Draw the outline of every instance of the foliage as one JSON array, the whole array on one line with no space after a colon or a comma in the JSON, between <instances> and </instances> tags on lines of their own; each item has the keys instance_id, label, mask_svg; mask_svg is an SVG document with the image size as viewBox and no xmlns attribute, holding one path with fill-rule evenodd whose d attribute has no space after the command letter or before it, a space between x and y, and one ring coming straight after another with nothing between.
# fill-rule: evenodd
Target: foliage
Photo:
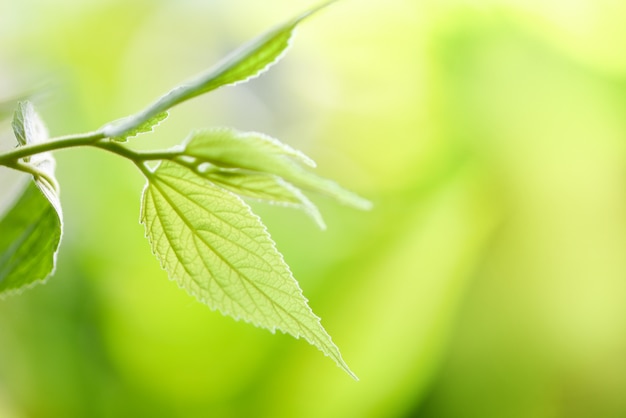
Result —
<instances>
[{"instance_id":1,"label":"foliage","mask_svg":"<svg viewBox=\"0 0 626 418\"><path fill-rule=\"evenodd\" d=\"M210 129L194 131L182 146L163 151L135 151L121 144L136 136L150 132L166 119L171 108L184 101L224 86L245 82L264 72L283 55L297 25L323 5L293 19L246 44L215 67L196 79L176 87L139 113L109 124L94 132L49 139L45 126L29 101L20 102L12 123L18 145L15 149L0 155L0 164L33 175L33 181L0 223L0 292L16 291L41 281L53 273L62 231L62 217L51 151L78 146L89 146L109 151L134 163L147 180L142 199L141 220L154 253L171 278L201 302L225 314L273 331L277 329L298 338L302 336L355 378L316 315L311 311L299 286L261 221L241 197L247 197L302 209L324 228L324 223L317 209L300 189L321 193L359 209L368 209L371 203L308 170L316 166L310 158L275 139L256 133L246 133L228 129Z\"/></svg>"}]
</instances>

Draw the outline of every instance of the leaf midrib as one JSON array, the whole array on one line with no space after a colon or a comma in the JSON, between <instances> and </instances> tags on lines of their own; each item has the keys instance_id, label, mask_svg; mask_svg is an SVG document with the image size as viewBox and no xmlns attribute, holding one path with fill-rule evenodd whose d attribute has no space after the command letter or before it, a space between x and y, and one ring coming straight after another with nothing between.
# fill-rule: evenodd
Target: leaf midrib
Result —
<instances>
[{"instance_id":1,"label":"leaf midrib","mask_svg":"<svg viewBox=\"0 0 626 418\"><path fill-rule=\"evenodd\" d=\"M230 270L245 280L245 282L257 290L270 304L274 309L278 306L290 316L298 323L300 322L294 317L284 308L280 305L276 303L262 290L257 286L251 278L236 268L219 252L205 239L201 236L192 233L192 236L197 237L216 255L227 265ZM165 200L176 213L190 231L195 230L186 216L183 215L174 205L171 199L166 195L165 191L155 183L151 183L159 192L160 196ZM247 311L244 306L236 302L237 298L232 297L224 288L217 279L216 282L221 289L226 294L245 311ZM226 240L250 254L248 249L211 231L206 230L214 235ZM293 299L293 295L273 286L266 285L273 290L282 293ZM178 260L192 280L196 282L189 270L177 255ZM187 197L174 188L165 181L162 182L166 184L174 191L185 197ZM270 267L272 271L277 272L272 268L271 264L267 263L262 257L258 258ZM189 201L200 207L202 207L199 203L189 199ZM200 257L204 265L206 266L204 258ZM170 246L176 254L177 252L172 245ZM214 278L216 275L211 272L211 269L208 269ZM171 243L171 240L168 236L167 240ZM165 228L162 228L166 236ZM226 223L222 218L218 218ZM250 299L254 302L254 297Z\"/></svg>"},{"instance_id":2,"label":"leaf midrib","mask_svg":"<svg viewBox=\"0 0 626 418\"><path fill-rule=\"evenodd\" d=\"M267 294L267 293L260 289L248 276L236 269L235 269L233 265L223 257L221 253L217 252L206 240L201 237L199 237L205 245L218 256L223 262L229 266L231 270L235 272L243 278L265 298L269 301L271 306L276 310L277 307L282 311L289 317L293 319L300 329L304 331L308 331L313 337L313 339L319 342L320 341L316 336L315 331L311 329L305 325L287 310L286 308L279 304L274 302ZM190 221L176 208L170 198L165 196L166 194L161 187L158 186L157 182L151 182L150 184L154 186L160 193L164 200L166 200L170 205L170 206L177 214L188 228L193 231L194 229L191 225ZM175 188L171 186L168 182L161 178L162 182L167 185L174 191L182 196L187 197ZM189 182L195 186L198 185L186 179L179 178L176 180L181 180ZM188 200L201 207L198 203L190 199ZM281 291L282 293L286 293L283 291L272 287L272 289ZM187 268L185 268L188 274L192 277ZM306 339L306 332L302 334ZM242 248L239 244L234 244L239 247ZM300 295L304 301L304 297L300 294ZM318 321L318 325L321 329L321 327ZM287 294L291 297L294 295ZM289 277L294 281L293 277ZM221 284L220 287L224 290ZM222 217L219 219L223 221ZM325 346L325 344L319 344ZM310 313L313 314L309 309ZM228 241L232 243L229 239ZM278 311L276 312L280 315ZM233 226L229 224L231 227ZM224 239L224 237L220 237ZM237 305L241 306L240 304ZM180 257L179 260L180 263Z\"/></svg>"}]
</instances>

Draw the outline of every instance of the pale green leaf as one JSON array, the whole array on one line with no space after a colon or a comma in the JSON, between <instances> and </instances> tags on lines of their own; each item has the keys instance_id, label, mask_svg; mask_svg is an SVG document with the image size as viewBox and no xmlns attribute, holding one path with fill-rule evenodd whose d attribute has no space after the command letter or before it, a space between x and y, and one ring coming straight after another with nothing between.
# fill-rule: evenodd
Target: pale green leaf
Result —
<instances>
[{"instance_id":1,"label":"pale green leaf","mask_svg":"<svg viewBox=\"0 0 626 418\"><path fill-rule=\"evenodd\" d=\"M275 139L262 134L251 132L240 132L233 129L218 128L202 130L192 133L185 143L184 154L195 158L201 162L206 162L221 167L231 168L235 167L252 171L273 174L281 177L291 184L304 189L326 195L340 202L359 209L368 209L372 206L370 202L343 188L333 181L318 176L305 168L305 165L314 166L313 162L303 154Z\"/></svg>"},{"instance_id":2,"label":"pale green leaf","mask_svg":"<svg viewBox=\"0 0 626 418\"><path fill-rule=\"evenodd\" d=\"M282 171L286 170L285 165L304 164L311 167L315 167L315 163L309 157L276 139L260 133L252 132L241 132L231 128L211 128L194 131L185 142L185 154L195 157L203 161L209 162L221 167L232 168L241 168L261 172L271 172L277 168Z\"/></svg>"},{"instance_id":3,"label":"pale green leaf","mask_svg":"<svg viewBox=\"0 0 626 418\"><path fill-rule=\"evenodd\" d=\"M47 130L43 122L37 114L31 102L27 101L20 101L15 111L12 124L13 130L19 145L25 145L28 143L37 143L47 140Z\"/></svg>"},{"instance_id":4,"label":"pale green leaf","mask_svg":"<svg viewBox=\"0 0 626 418\"><path fill-rule=\"evenodd\" d=\"M261 74L280 59L289 46L294 30L299 23L326 5L323 5L308 11L295 18L288 21L261 35L240 47L210 70L185 86L186 90L183 100L208 92L222 86L231 85L247 81Z\"/></svg>"},{"instance_id":5,"label":"pale green leaf","mask_svg":"<svg viewBox=\"0 0 626 418\"><path fill-rule=\"evenodd\" d=\"M203 176L218 185L231 191L240 196L302 210L314 220L320 228L325 229L325 224L317 208L300 190L279 177L274 175L262 173L246 172L239 170L220 169L212 166L211 169L201 172Z\"/></svg>"},{"instance_id":6,"label":"pale green leaf","mask_svg":"<svg viewBox=\"0 0 626 418\"><path fill-rule=\"evenodd\" d=\"M164 161L153 173L147 173L148 183L143 193L141 219L154 253L171 278L201 302L228 315L274 331L278 329L297 337L303 337L335 361L340 367L353 376L333 342L309 307L298 285L260 220L241 199L228 191L214 185L191 170L174 162Z\"/></svg>"},{"instance_id":7,"label":"pale green leaf","mask_svg":"<svg viewBox=\"0 0 626 418\"><path fill-rule=\"evenodd\" d=\"M267 70L282 57L289 45L295 29L301 22L316 12L334 2L330 1L307 11L296 17L255 38L237 49L214 67L192 80L176 87L138 114L129 117L118 123L109 124L101 128L106 137L118 137L151 119L155 116L185 101L223 86L238 84L249 80L258 76Z\"/></svg>"},{"instance_id":8,"label":"pale green leaf","mask_svg":"<svg viewBox=\"0 0 626 418\"><path fill-rule=\"evenodd\" d=\"M24 115L25 110L21 102L18 107L14 113L12 124L13 130L18 143L21 146L26 145L26 134L25 130L26 128L25 124Z\"/></svg>"},{"instance_id":9,"label":"pale green leaf","mask_svg":"<svg viewBox=\"0 0 626 418\"><path fill-rule=\"evenodd\" d=\"M148 133L153 131L155 127L156 127L167 118L169 114L167 111L160 113L144 122L136 126L131 129L111 138L113 140L119 142L126 142L130 138L137 136L144 133Z\"/></svg>"},{"instance_id":10,"label":"pale green leaf","mask_svg":"<svg viewBox=\"0 0 626 418\"><path fill-rule=\"evenodd\" d=\"M45 152L34 155L30 157L24 158L25 163L23 167L33 174L34 181L56 210L61 218L61 207L59 197L59 187L55 177L55 173L56 161L50 152ZM48 140L48 132L43 121L35 110L31 102L27 101L19 102L12 124L14 132L20 146L42 143Z\"/></svg>"},{"instance_id":11,"label":"pale green leaf","mask_svg":"<svg viewBox=\"0 0 626 418\"><path fill-rule=\"evenodd\" d=\"M62 215L58 192L59 188L54 175L55 161L50 153L41 153L24 160L21 167L33 175L33 182L27 186L23 194L0 222L0 292L14 291L43 280L54 271L57 253L62 233ZM13 127L20 146L39 143L49 139L45 126L30 102L20 102L14 116Z\"/></svg>"}]
</instances>

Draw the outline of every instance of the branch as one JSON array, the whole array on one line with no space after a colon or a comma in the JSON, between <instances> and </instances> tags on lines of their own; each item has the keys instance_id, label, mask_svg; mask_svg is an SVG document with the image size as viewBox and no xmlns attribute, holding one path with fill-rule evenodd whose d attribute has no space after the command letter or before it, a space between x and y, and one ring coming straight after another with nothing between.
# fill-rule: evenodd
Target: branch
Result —
<instances>
[{"instance_id":1,"label":"branch","mask_svg":"<svg viewBox=\"0 0 626 418\"><path fill-rule=\"evenodd\" d=\"M72 135L54 138L44 142L16 147L12 150L0 154L0 165L20 169L16 167L20 159L47 152L68 148L80 146L92 145L96 142L105 137L101 131Z\"/></svg>"}]
</instances>

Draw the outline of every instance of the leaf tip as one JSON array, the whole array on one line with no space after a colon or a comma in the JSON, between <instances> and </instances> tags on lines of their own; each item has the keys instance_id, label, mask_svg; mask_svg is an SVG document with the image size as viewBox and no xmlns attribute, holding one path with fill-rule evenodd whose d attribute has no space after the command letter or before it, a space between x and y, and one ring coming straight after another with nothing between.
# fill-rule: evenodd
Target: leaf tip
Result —
<instances>
[{"instance_id":1,"label":"leaf tip","mask_svg":"<svg viewBox=\"0 0 626 418\"><path fill-rule=\"evenodd\" d=\"M349 375L353 380L358 381L360 380L356 374L354 373L343 359L339 353L338 353L337 357L333 357L333 359L339 368L341 369Z\"/></svg>"},{"instance_id":2,"label":"leaf tip","mask_svg":"<svg viewBox=\"0 0 626 418\"><path fill-rule=\"evenodd\" d=\"M294 25L297 24L311 16L319 12L319 11L328 7L334 3L335 3L339 0L331 0L322 3L306 11L300 15L295 19L294 20Z\"/></svg>"}]
</instances>

